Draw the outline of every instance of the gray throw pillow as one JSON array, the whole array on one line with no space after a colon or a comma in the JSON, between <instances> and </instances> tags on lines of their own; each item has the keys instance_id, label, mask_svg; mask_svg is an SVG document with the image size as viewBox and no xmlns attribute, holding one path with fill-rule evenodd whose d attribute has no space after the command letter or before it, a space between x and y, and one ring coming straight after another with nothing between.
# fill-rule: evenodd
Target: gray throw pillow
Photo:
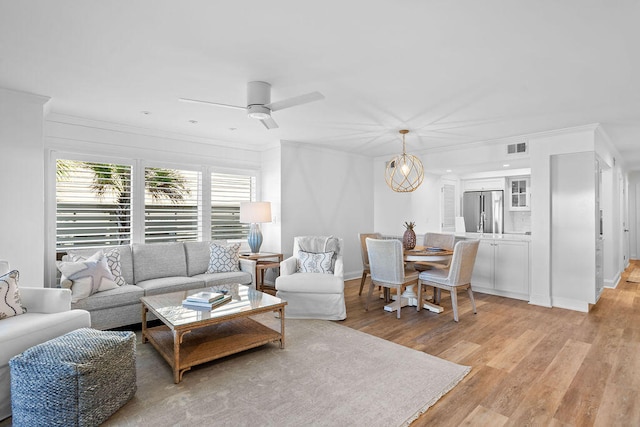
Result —
<instances>
[{"instance_id":1,"label":"gray throw pillow","mask_svg":"<svg viewBox=\"0 0 640 427\"><path fill-rule=\"evenodd\" d=\"M210 248L210 259L209 266L206 273L229 272L233 272L240 271L239 266L239 251L240 245L239 243L230 245L222 245L215 243L211 243Z\"/></svg>"}]
</instances>

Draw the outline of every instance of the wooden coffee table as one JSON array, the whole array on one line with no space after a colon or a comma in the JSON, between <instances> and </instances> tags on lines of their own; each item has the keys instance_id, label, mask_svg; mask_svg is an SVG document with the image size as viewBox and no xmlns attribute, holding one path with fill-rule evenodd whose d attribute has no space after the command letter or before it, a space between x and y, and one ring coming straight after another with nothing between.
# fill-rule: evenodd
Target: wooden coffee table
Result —
<instances>
[{"instance_id":1,"label":"wooden coffee table","mask_svg":"<svg viewBox=\"0 0 640 427\"><path fill-rule=\"evenodd\" d=\"M194 366L272 342L280 342L280 349L285 347L285 309L286 301L243 285L225 285L232 297L232 301L210 310L196 310L183 307L182 302L188 295L202 290L194 290L142 297L142 343L150 342L173 369L174 383L179 383L184 373ZM263 312L278 312L280 320L280 332L278 332L249 317ZM147 327L147 314L150 310L163 324L155 327Z\"/></svg>"}]
</instances>

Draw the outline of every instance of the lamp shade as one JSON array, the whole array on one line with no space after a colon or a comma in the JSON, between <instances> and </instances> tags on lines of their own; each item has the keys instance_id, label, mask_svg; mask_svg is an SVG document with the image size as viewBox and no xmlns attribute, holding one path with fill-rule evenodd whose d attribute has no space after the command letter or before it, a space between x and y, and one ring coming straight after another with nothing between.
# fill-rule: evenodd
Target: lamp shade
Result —
<instances>
[{"instance_id":1,"label":"lamp shade","mask_svg":"<svg viewBox=\"0 0 640 427\"><path fill-rule=\"evenodd\" d=\"M240 223L262 223L271 221L271 207L270 202L241 202L240 207Z\"/></svg>"}]
</instances>

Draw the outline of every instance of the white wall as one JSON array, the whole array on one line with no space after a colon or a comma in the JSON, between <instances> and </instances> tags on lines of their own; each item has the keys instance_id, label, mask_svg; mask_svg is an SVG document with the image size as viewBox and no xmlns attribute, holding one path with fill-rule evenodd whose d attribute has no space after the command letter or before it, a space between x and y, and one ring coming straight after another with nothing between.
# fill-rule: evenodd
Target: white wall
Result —
<instances>
[{"instance_id":1,"label":"white wall","mask_svg":"<svg viewBox=\"0 0 640 427\"><path fill-rule=\"evenodd\" d=\"M0 170L0 197L3 206L0 210L0 259L9 260L11 267L20 271L20 284L28 286L43 286L44 265L43 256L45 251L44 242L44 173L45 165L42 135L42 121L44 113L44 105L48 102L49 98L7 90L0 88L0 156L2 163Z\"/></svg>"},{"instance_id":2,"label":"white wall","mask_svg":"<svg viewBox=\"0 0 640 427\"><path fill-rule=\"evenodd\" d=\"M372 160L365 156L311 147L300 143L282 142L281 147L281 204L282 250L286 257L292 254L293 237L303 235L331 235L344 238L344 249L345 277L354 278L361 275L362 269L360 247L358 232L373 232L373 192L371 181Z\"/></svg>"},{"instance_id":3,"label":"white wall","mask_svg":"<svg viewBox=\"0 0 640 427\"><path fill-rule=\"evenodd\" d=\"M282 176L280 172L281 168L281 148L278 146L262 152L261 188L262 194L261 201L270 201L273 221L269 223L262 224L263 240L262 251L266 252L281 253L282 249L281 235L282 229L281 188Z\"/></svg>"}]
</instances>

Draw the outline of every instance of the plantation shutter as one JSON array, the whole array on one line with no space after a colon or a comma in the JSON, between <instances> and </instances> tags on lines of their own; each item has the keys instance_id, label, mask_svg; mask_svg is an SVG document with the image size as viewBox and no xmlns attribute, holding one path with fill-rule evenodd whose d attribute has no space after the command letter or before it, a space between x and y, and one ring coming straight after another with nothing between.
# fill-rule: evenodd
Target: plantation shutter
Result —
<instances>
[{"instance_id":1,"label":"plantation shutter","mask_svg":"<svg viewBox=\"0 0 640 427\"><path fill-rule=\"evenodd\" d=\"M131 166L58 159L56 163L56 252L64 252L69 249L83 247L102 247L129 244L131 240Z\"/></svg>"},{"instance_id":2,"label":"plantation shutter","mask_svg":"<svg viewBox=\"0 0 640 427\"><path fill-rule=\"evenodd\" d=\"M244 224L239 222L240 206L241 202L255 201L255 193L256 181L255 177L246 175L240 175L213 173L211 175L211 238L214 240L222 239L223 240L246 239L249 228L249 224Z\"/></svg>"},{"instance_id":3,"label":"plantation shutter","mask_svg":"<svg viewBox=\"0 0 640 427\"><path fill-rule=\"evenodd\" d=\"M198 198L200 183L200 173L196 171L154 168L148 167L145 170L145 243L163 242L198 241L198 231L201 224L198 213Z\"/></svg>"}]
</instances>

